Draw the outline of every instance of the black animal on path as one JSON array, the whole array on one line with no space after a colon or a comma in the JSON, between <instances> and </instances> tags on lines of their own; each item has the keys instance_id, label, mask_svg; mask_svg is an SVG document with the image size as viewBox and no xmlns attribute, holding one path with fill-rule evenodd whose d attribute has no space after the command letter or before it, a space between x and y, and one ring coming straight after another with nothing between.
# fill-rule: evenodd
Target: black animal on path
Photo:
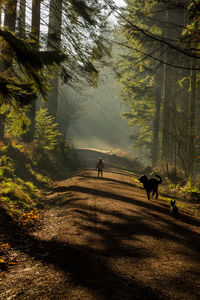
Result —
<instances>
[{"instance_id":1,"label":"black animal on path","mask_svg":"<svg viewBox=\"0 0 200 300\"><path fill-rule=\"evenodd\" d=\"M146 191L148 200L150 200L150 194L152 191L152 195L153 197L156 193L156 200L158 197L158 185L162 183L162 178L158 175L154 175L160 179L161 180L158 180L154 178L151 178L147 179L149 178L145 175L142 175L139 179L140 182L143 183L143 186Z\"/></svg>"},{"instance_id":2,"label":"black animal on path","mask_svg":"<svg viewBox=\"0 0 200 300\"><path fill-rule=\"evenodd\" d=\"M170 204L171 214L173 217L177 218L178 216L178 207L176 205L176 201L175 200L171 200Z\"/></svg>"}]
</instances>

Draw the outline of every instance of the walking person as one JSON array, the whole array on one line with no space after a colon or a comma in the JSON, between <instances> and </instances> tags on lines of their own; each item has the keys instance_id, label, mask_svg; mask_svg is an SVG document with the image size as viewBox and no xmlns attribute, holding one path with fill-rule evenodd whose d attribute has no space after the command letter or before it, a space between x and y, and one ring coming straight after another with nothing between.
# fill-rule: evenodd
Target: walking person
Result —
<instances>
[{"instance_id":1,"label":"walking person","mask_svg":"<svg viewBox=\"0 0 200 300\"><path fill-rule=\"evenodd\" d=\"M103 176L104 162L103 161L100 157L96 166L96 169L98 169L98 177L101 175L102 178Z\"/></svg>"}]
</instances>

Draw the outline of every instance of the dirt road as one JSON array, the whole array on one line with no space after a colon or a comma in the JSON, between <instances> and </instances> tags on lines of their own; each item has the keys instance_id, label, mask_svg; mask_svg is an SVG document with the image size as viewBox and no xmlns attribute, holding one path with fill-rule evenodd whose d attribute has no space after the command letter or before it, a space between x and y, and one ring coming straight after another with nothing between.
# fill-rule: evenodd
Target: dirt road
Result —
<instances>
[{"instance_id":1,"label":"dirt road","mask_svg":"<svg viewBox=\"0 0 200 300\"><path fill-rule=\"evenodd\" d=\"M38 299L101 300L118 299L122 300L145 299L200 299L200 235L199 222L186 215L182 216L177 220L169 215L169 209L165 201L153 200L148 201L144 191L136 181L129 175L113 169L105 172L103 179L97 179L95 170L88 170L80 171L74 178L61 182L52 188L47 196L48 208L44 217L44 225L33 234L28 235L18 228L11 242L13 248L18 257L18 264L11 269L0 281L0 299Z\"/></svg>"}]
</instances>

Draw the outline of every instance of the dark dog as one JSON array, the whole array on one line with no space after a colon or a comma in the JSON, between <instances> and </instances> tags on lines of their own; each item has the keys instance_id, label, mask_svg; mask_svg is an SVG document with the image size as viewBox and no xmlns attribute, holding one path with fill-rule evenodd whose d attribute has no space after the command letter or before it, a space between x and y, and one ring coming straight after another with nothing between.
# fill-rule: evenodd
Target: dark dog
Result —
<instances>
[{"instance_id":1,"label":"dark dog","mask_svg":"<svg viewBox=\"0 0 200 300\"><path fill-rule=\"evenodd\" d=\"M178 207L176 205L176 201L175 200L171 200L170 207L171 211L171 215L176 218L178 217Z\"/></svg>"},{"instance_id":2,"label":"dark dog","mask_svg":"<svg viewBox=\"0 0 200 300\"><path fill-rule=\"evenodd\" d=\"M143 183L143 186L146 191L148 200L150 200L150 194L152 191L152 195L153 197L156 193L156 200L158 197L158 185L162 183L162 178L158 175L154 175L160 179L159 182L157 179L153 178L147 179L149 178L145 175L142 175L139 179L140 182Z\"/></svg>"}]
</instances>

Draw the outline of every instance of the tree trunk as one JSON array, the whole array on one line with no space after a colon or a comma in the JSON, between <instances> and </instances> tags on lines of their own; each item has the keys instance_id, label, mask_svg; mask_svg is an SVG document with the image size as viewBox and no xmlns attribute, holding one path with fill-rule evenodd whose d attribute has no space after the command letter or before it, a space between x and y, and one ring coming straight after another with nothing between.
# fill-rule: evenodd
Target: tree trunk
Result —
<instances>
[{"instance_id":1,"label":"tree trunk","mask_svg":"<svg viewBox=\"0 0 200 300\"><path fill-rule=\"evenodd\" d=\"M0 27L1 29L2 16L2 7L0 3Z\"/></svg>"},{"instance_id":2,"label":"tree trunk","mask_svg":"<svg viewBox=\"0 0 200 300\"><path fill-rule=\"evenodd\" d=\"M159 151L159 138L160 120L160 116L161 98L161 88L157 87L155 93L155 98L156 104L155 102L156 109L154 123L153 139L152 148L152 167L154 168L156 165L158 159Z\"/></svg>"},{"instance_id":3,"label":"tree trunk","mask_svg":"<svg viewBox=\"0 0 200 300\"><path fill-rule=\"evenodd\" d=\"M16 24L16 16L17 0L10 0L6 2L5 7L4 27L7 27L10 31L15 32ZM2 55L3 56L7 58L7 61L0 64L0 71L3 73L9 74L12 64L12 52L6 41L3 41L1 45ZM4 139L4 133L5 129L4 127L5 119L5 115L0 114L0 140Z\"/></svg>"},{"instance_id":4,"label":"tree trunk","mask_svg":"<svg viewBox=\"0 0 200 300\"><path fill-rule=\"evenodd\" d=\"M198 166L197 172L200 173L200 142L200 85L198 81L197 82L196 99L196 150L198 159L197 162L198 163L197 168ZM199 76L199 71L197 74L197 79Z\"/></svg>"},{"instance_id":5,"label":"tree trunk","mask_svg":"<svg viewBox=\"0 0 200 300\"><path fill-rule=\"evenodd\" d=\"M31 31L31 35L32 39L34 39L36 43L35 47L38 51L39 50L39 46L40 28L40 19L41 11L40 13L41 0L32 0L32 18Z\"/></svg>"},{"instance_id":6,"label":"tree trunk","mask_svg":"<svg viewBox=\"0 0 200 300\"><path fill-rule=\"evenodd\" d=\"M60 50L61 42L61 35L62 13L62 8L63 0L51 0L50 3L49 21L47 46L48 50ZM54 78L51 82L52 89L51 90L48 96L48 103L47 105L49 114L53 116L55 119L57 118L58 108L58 67L55 67L55 73Z\"/></svg>"},{"instance_id":7,"label":"tree trunk","mask_svg":"<svg viewBox=\"0 0 200 300\"><path fill-rule=\"evenodd\" d=\"M161 152L162 150L161 156L162 160L164 160L168 161L169 157L169 135L170 131L169 127L170 121L170 93L171 89L169 88L170 68L169 66L165 64L164 67L163 91L163 106L162 127L162 141ZM169 60L170 50L167 45L165 47L164 59L167 63ZM167 25L165 29L165 35L167 39L169 36L169 29ZM166 15L166 21L169 21L169 13L167 10Z\"/></svg>"},{"instance_id":8,"label":"tree trunk","mask_svg":"<svg viewBox=\"0 0 200 300\"><path fill-rule=\"evenodd\" d=\"M196 133L195 135L196 117L196 80L197 80L196 76L196 72L195 70L191 70L191 92L190 96L189 113L189 136L188 155L188 177L189 177L193 176L193 172L195 157L195 141ZM191 62L191 67L195 67L195 59L192 59Z\"/></svg>"},{"instance_id":9,"label":"tree trunk","mask_svg":"<svg viewBox=\"0 0 200 300\"><path fill-rule=\"evenodd\" d=\"M155 75L155 80L156 78L157 85L155 88L155 112L153 128L153 132L152 151L152 167L154 168L156 165L160 157L160 139L159 135L160 131L161 115L161 107L162 103L163 95L164 73L164 65L162 64ZM166 16L166 12L164 11L159 11L159 9L158 8L158 13L156 14L156 18L162 22L162 21ZM164 36L166 29L165 24L164 26L161 22L162 36ZM164 58L163 47L161 47L160 51L160 55L162 59Z\"/></svg>"},{"instance_id":10,"label":"tree trunk","mask_svg":"<svg viewBox=\"0 0 200 300\"><path fill-rule=\"evenodd\" d=\"M31 37L34 41L35 39L35 49L38 50L39 50L39 46L40 26L40 8L41 0L32 0L32 14L31 33ZM35 128L35 124L36 106L36 100L35 100L31 103L30 108L27 114L29 118L31 123L30 122L29 131L25 134L23 136L23 138L24 142L29 143L33 140Z\"/></svg>"},{"instance_id":11,"label":"tree trunk","mask_svg":"<svg viewBox=\"0 0 200 300\"><path fill-rule=\"evenodd\" d=\"M179 93L181 101L180 105L181 107L182 114L180 120L180 127L181 131L180 132L181 136L180 137L180 141L181 145L179 151L179 158L181 157L180 161L184 170L185 175L187 178L188 174L188 155L189 135L189 109L190 103L189 99L190 99L189 85L190 73L192 73L188 70L183 70L182 75L183 78L187 78L186 83L185 81L180 92ZM183 67L190 67L191 63L189 61L185 60L184 56L183 59L182 63ZM184 161L184 166L183 164Z\"/></svg>"},{"instance_id":12,"label":"tree trunk","mask_svg":"<svg viewBox=\"0 0 200 300\"><path fill-rule=\"evenodd\" d=\"M20 0L19 11L19 20L18 25L19 37L24 38L25 38L26 34L25 32L26 32L25 24L26 8L26 0Z\"/></svg>"},{"instance_id":13,"label":"tree trunk","mask_svg":"<svg viewBox=\"0 0 200 300\"><path fill-rule=\"evenodd\" d=\"M179 78L181 78L181 72L169 66L165 65L164 68L164 79L163 102L163 117L162 140L162 159L169 161L171 163L175 162L175 154L173 150L175 141L174 142L174 138L173 117L176 121L177 115L176 109L174 109L179 97L177 94L180 90L178 82ZM184 10L181 8L168 8L166 19L168 23L166 23L166 38L170 40L171 38L175 41L181 37L182 30L182 26L184 23ZM166 46L165 61L173 64L178 61L181 65L181 60L182 56L177 51L173 50ZM172 25L176 23L176 26ZM177 26L180 25L180 27Z\"/></svg>"},{"instance_id":14,"label":"tree trunk","mask_svg":"<svg viewBox=\"0 0 200 300\"><path fill-rule=\"evenodd\" d=\"M4 27L7 27L10 31L15 32L16 24L16 16L17 0L10 0L6 2L5 9ZM3 72L6 71L7 73L9 72L12 65L12 52L6 41L3 42L2 50L2 54L7 58L3 65Z\"/></svg>"},{"instance_id":15,"label":"tree trunk","mask_svg":"<svg viewBox=\"0 0 200 300\"><path fill-rule=\"evenodd\" d=\"M17 4L17 0L8 0L10 1L6 1L5 10L5 14L4 25L6 28L7 26L10 31L15 32L16 24L16 12Z\"/></svg>"},{"instance_id":16,"label":"tree trunk","mask_svg":"<svg viewBox=\"0 0 200 300\"><path fill-rule=\"evenodd\" d=\"M169 79L170 73L169 68L166 64L164 67L164 82L163 101L163 114L162 137L162 152L161 156L163 160L167 160L169 159L170 139L170 96L170 92L168 82L169 84Z\"/></svg>"}]
</instances>

